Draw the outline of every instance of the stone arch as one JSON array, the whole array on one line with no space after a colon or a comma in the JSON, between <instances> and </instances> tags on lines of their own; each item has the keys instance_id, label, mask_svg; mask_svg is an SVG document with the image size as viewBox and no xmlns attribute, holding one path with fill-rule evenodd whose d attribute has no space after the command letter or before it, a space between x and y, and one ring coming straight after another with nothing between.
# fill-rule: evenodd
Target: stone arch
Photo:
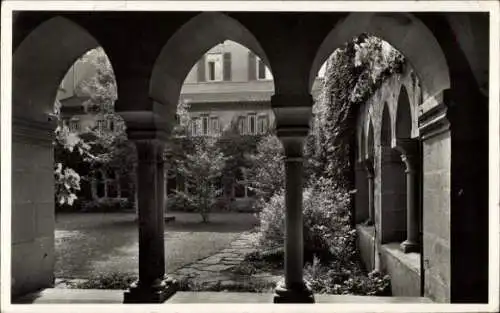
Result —
<instances>
[{"instance_id":1,"label":"stone arch","mask_svg":"<svg viewBox=\"0 0 500 313\"><path fill-rule=\"evenodd\" d=\"M421 79L425 99L438 95L444 90L450 88L449 70L445 56L436 38L423 22L412 14L401 13L369 12L354 12L339 21L325 38L316 53L309 75L309 87L311 88L315 76L321 66L332 52L342 46L354 37L367 32L388 42L403 54Z\"/></svg>"},{"instance_id":2,"label":"stone arch","mask_svg":"<svg viewBox=\"0 0 500 313\"><path fill-rule=\"evenodd\" d=\"M192 68L204 53L217 44L226 40L230 40L243 45L253 52L272 70L267 57L263 49L253 34L237 20L225 14L216 12L205 12L196 16L183 25L167 42L161 51L154 64L150 81L150 87L149 92L152 99L157 102L166 105L167 119L174 118L178 100L184 79Z\"/></svg>"},{"instance_id":3,"label":"stone arch","mask_svg":"<svg viewBox=\"0 0 500 313\"><path fill-rule=\"evenodd\" d=\"M374 130L373 123L371 118L369 118L367 123L368 125L366 139L365 144L366 142L365 151L366 151L365 158L373 158L375 154L375 147L374 134Z\"/></svg>"},{"instance_id":4,"label":"stone arch","mask_svg":"<svg viewBox=\"0 0 500 313\"><path fill-rule=\"evenodd\" d=\"M100 46L96 39L83 28L67 18L57 16L46 21L35 29L22 41L13 54L12 64L13 68L12 89L13 115L35 121L46 122L53 111L53 107L58 86L71 65L86 52Z\"/></svg>"},{"instance_id":5,"label":"stone arch","mask_svg":"<svg viewBox=\"0 0 500 313\"><path fill-rule=\"evenodd\" d=\"M54 106L58 88L68 70L74 62L86 52L101 45L88 31L69 19L60 16L56 16L43 22L26 35L13 51L12 60L12 159L17 161L13 166L12 189L17 190L26 190L21 194L13 194L12 223L13 229L26 224L26 218L29 225L43 225L43 227L30 228L29 235L23 238L15 234L12 238L12 277L16 278L12 285L12 295L14 296L38 289L52 286L54 279L55 252L54 247L54 221L55 209L54 196L55 192L54 171L53 135L55 129ZM26 251L36 251L29 256L30 262L21 262L26 256ZM34 188L27 188L26 184L31 181L40 183Z\"/></svg>"},{"instance_id":6,"label":"stone arch","mask_svg":"<svg viewBox=\"0 0 500 313\"><path fill-rule=\"evenodd\" d=\"M380 145L383 146L389 147L391 146L392 138L392 122L389 105L385 101L382 107L382 111L380 123Z\"/></svg>"},{"instance_id":7,"label":"stone arch","mask_svg":"<svg viewBox=\"0 0 500 313\"><path fill-rule=\"evenodd\" d=\"M402 242L406 236L406 185L404 167L400 157L400 153L391 147L392 129L393 124L391 117L389 104L385 102L382 109L380 139L380 145L379 149L380 153L380 212L381 216L379 223L380 237L378 238L382 244L393 242Z\"/></svg>"},{"instance_id":8,"label":"stone arch","mask_svg":"<svg viewBox=\"0 0 500 313\"><path fill-rule=\"evenodd\" d=\"M366 134L365 134L367 114L365 109L364 113L359 115L358 118L356 133L357 146L356 157L358 162L362 162L364 160L365 152L365 148Z\"/></svg>"},{"instance_id":9,"label":"stone arch","mask_svg":"<svg viewBox=\"0 0 500 313\"><path fill-rule=\"evenodd\" d=\"M396 141L399 139L410 139L412 131L412 119L413 121L410 99L406 87L403 85L401 85L399 94L397 102L396 116L395 123L395 129Z\"/></svg>"}]
</instances>

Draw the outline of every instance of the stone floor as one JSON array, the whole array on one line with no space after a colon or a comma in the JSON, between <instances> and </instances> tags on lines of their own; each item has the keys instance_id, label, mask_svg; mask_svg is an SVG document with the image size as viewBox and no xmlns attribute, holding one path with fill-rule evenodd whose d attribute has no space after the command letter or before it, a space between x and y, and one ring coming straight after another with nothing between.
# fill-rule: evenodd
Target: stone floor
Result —
<instances>
[{"instance_id":1,"label":"stone floor","mask_svg":"<svg viewBox=\"0 0 500 313\"><path fill-rule=\"evenodd\" d=\"M30 294L16 300L17 304L81 304L85 303L100 304L119 304L123 302L123 290L61 289L50 288L39 292ZM273 293L226 292L177 292L164 304L178 303L272 303ZM315 299L316 303L349 303L354 304L367 303L433 303L429 299L421 297L382 297L366 296L336 295L316 294Z\"/></svg>"}]
</instances>

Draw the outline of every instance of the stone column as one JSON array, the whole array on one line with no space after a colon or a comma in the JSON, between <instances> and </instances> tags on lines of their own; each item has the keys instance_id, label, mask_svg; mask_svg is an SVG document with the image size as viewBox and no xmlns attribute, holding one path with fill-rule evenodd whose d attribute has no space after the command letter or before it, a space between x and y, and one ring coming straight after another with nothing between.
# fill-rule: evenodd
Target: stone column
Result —
<instances>
[{"instance_id":1,"label":"stone column","mask_svg":"<svg viewBox=\"0 0 500 313\"><path fill-rule=\"evenodd\" d=\"M367 174L368 186L368 211L369 215L367 220L365 224L370 226L374 224L375 213L374 198L374 171L373 162L371 159L367 159L364 163Z\"/></svg>"},{"instance_id":2,"label":"stone column","mask_svg":"<svg viewBox=\"0 0 500 313\"><path fill-rule=\"evenodd\" d=\"M137 189L139 213L139 280L133 283L124 295L124 303L162 303L175 292L175 285L173 281L165 278L164 233L164 227L163 212L161 204L163 200L162 183L163 176L160 171L163 169L163 162L161 153L163 145L160 140L155 139L151 140L139 140L135 141L138 158L137 171Z\"/></svg>"},{"instance_id":3,"label":"stone column","mask_svg":"<svg viewBox=\"0 0 500 313\"><path fill-rule=\"evenodd\" d=\"M418 197L417 190L418 160L419 159L417 142L414 141L407 140L399 144L399 151L401 151L401 158L406 167L405 171L406 177L406 197L407 219L407 239L401 243L401 249L406 253L415 252L419 252L419 218Z\"/></svg>"},{"instance_id":4,"label":"stone column","mask_svg":"<svg viewBox=\"0 0 500 313\"><path fill-rule=\"evenodd\" d=\"M309 119L311 115L312 99L310 95L303 97L296 95L276 95L271 99L277 122L277 134L283 145L285 153L285 204L286 208L285 231L285 279L278 284L275 290L274 303L314 303L314 298L310 288L303 278L304 252L302 205L303 179L303 144L309 129Z\"/></svg>"}]
</instances>

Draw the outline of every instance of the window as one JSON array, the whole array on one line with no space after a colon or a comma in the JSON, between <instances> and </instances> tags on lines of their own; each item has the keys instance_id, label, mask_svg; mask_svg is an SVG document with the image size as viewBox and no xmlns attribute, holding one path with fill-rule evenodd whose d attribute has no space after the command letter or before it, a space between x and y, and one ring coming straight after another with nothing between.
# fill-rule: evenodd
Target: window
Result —
<instances>
[{"instance_id":1,"label":"window","mask_svg":"<svg viewBox=\"0 0 500 313\"><path fill-rule=\"evenodd\" d=\"M209 124L209 120L208 116L203 116L201 117L202 125L202 135L208 135Z\"/></svg>"},{"instance_id":2,"label":"window","mask_svg":"<svg viewBox=\"0 0 500 313\"><path fill-rule=\"evenodd\" d=\"M222 81L223 77L223 58L222 54L207 54L206 57L206 76L207 74L206 80L209 81Z\"/></svg>"},{"instance_id":3,"label":"window","mask_svg":"<svg viewBox=\"0 0 500 313\"><path fill-rule=\"evenodd\" d=\"M268 119L267 115L261 115L258 117L257 126L257 130L259 134L263 134L267 131L268 125Z\"/></svg>"},{"instance_id":4,"label":"window","mask_svg":"<svg viewBox=\"0 0 500 313\"><path fill-rule=\"evenodd\" d=\"M211 134L215 134L214 135L219 133L219 121L218 117L211 117L210 124L211 124L210 129L211 127Z\"/></svg>"},{"instance_id":5,"label":"window","mask_svg":"<svg viewBox=\"0 0 500 313\"><path fill-rule=\"evenodd\" d=\"M108 129L113 132L115 131L115 125L114 121L110 119L109 121L108 119Z\"/></svg>"},{"instance_id":6,"label":"window","mask_svg":"<svg viewBox=\"0 0 500 313\"><path fill-rule=\"evenodd\" d=\"M80 129L80 124L78 119L74 118L69 121L69 130L72 132L78 132Z\"/></svg>"},{"instance_id":7,"label":"window","mask_svg":"<svg viewBox=\"0 0 500 313\"><path fill-rule=\"evenodd\" d=\"M272 79L272 76L270 71L265 64L260 58L256 57L256 63L257 79L260 80L267 80Z\"/></svg>"},{"instance_id":8,"label":"window","mask_svg":"<svg viewBox=\"0 0 500 313\"><path fill-rule=\"evenodd\" d=\"M198 122L199 124L199 119L197 118L193 118L191 122L192 137L193 136L197 136L199 133L199 127Z\"/></svg>"},{"instance_id":9,"label":"window","mask_svg":"<svg viewBox=\"0 0 500 313\"><path fill-rule=\"evenodd\" d=\"M240 116L238 119L238 130L240 134L245 134L246 132L246 120L244 116Z\"/></svg>"},{"instance_id":10,"label":"window","mask_svg":"<svg viewBox=\"0 0 500 313\"><path fill-rule=\"evenodd\" d=\"M254 114L249 114L248 117L248 132L251 134L255 134L256 132L256 115Z\"/></svg>"},{"instance_id":11,"label":"window","mask_svg":"<svg viewBox=\"0 0 500 313\"><path fill-rule=\"evenodd\" d=\"M99 133L103 133L105 131L106 125L106 121L104 119L100 119L98 120L97 121L97 130Z\"/></svg>"}]
</instances>

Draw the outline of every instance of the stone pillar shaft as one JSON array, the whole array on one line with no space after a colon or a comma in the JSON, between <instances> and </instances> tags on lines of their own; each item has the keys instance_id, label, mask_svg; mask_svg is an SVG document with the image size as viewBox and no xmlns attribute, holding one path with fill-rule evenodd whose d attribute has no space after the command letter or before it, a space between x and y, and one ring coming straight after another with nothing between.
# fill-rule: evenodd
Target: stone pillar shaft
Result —
<instances>
[{"instance_id":1,"label":"stone pillar shaft","mask_svg":"<svg viewBox=\"0 0 500 313\"><path fill-rule=\"evenodd\" d=\"M297 286L302 286L303 282L303 228L302 205L302 177L303 159L299 157L287 157L285 161L286 183L286 195L285 202L286 210L285 233L285 284L287 289L292 289Z\"/></svg>"},{"instance_id":2,"label":"stone pillar shaft","mask_svg":"<svg viewBox=\"0 0 500 313\"><path fill-rule=\"evenodd\" d=\"M278 283L275 289L274 303L313 303L314 299L311 289L303 278L303 254L304 249L303 228L302 205L303 181L303 144L308 132L313 102L311 94L278 94L273 96L271 100L276 119L277 135L283 145L285 156L285 204L286 208L285 227L285 278L283 282Z\"/></svg>"},{"instance_id":3,"label":"stone pillar shaft","mask_svg":"<svg viewBox=\"0 0 500 313\"><path fill-rule=\"evenodd\" d=\"M163 199L163 174L164 166L161 152L163 145L160 140L139 140L135 142L138 157L137 172L137 185L139 233L139 280L133 283L124 295L124 303L162 303L175 292L174 281L165 279L164 228Z\"/></svg>"},{"instance_id":4,"label":"stone pillar shaft","mask_svg":"<svg viewBox=\"0 0 500 313\"><path fill-rule=\"evenodd\" d=\"M417 202L417 188L417 180L416 163L413 156L403 154L402 159L406 166L406 184L407 192L406 190L407 218L407 239L400 245L405 253L412 252L418 252L419 234L419 229L418 224L419 218Z\"/></svg>"},{"instance_id":5,"label":"stone pillar shaft","mask_svg":"<svg viewBox=\"0 0 500 313\"><path fill-rule=\"evenodd\" d=\"M368 187L368 208L369 216L367 221L367 225L373 225L375 220L375 215L374 194L374 173L373 162L370 160L366 160L365 165L367 173Z\"/></svg>"},{"instance_id":6,"label":"stone pillar shaft","mask_svg":"<svg viewBox=\"0 0 500 313\"><path fill-rule=\"evenodd\" d=\"M159 145L157 142L149 141L135 142L139 159L137 168L138 186L139 222L139 280L141 284L145 283L150 284L163 277L165 271L164 266L164 253L163 220L160 216L158 208L160 195L158 184L160 180L158 170L159 167L157 162Z\"/></svg>"},{"instance_id":7,"label":"stone pillar shaft","mask_svg":"<svg viewBox=\"0 0 500 313\"><path fill-rule=\"evenodd\" d=\"M401 159L406 167L405 173L406 175L406 197L407 219L407 238L401 245L401 249L406 253L419 251L419 222L417 178L419 164L418 159L418 142L414 140L410 140L399 140L399 145L398 149L401 153Z\"/></svg>"}]
</instances>

